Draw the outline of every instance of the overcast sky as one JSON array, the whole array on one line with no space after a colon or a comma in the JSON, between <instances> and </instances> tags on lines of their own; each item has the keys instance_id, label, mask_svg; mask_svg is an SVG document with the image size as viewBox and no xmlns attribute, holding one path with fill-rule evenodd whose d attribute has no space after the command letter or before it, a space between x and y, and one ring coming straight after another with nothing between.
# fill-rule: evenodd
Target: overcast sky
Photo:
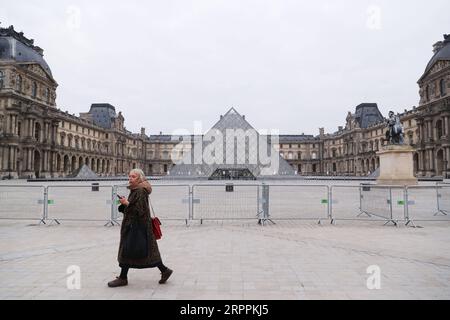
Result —
<instances>
[{"instance_id":1,"label":"overcast sky","mask_svg":"<svg viewBox=\"0 0 450 320\"><path fill-rule=\"evenodd\" d=\"M0 6L1 27L12 25L44 49L44 55L59 86L57 90L57 104L60 109L76 115L88 111L91 103L108 102L124 113L126 129L136 132L145 126L147 134L171 133L178 129L194 130L194 121L202 121L203 129L208 130L231 107L235 107L257 129L278 129L281 134L318 134L318 127L325 127L325 132L334 132L339 125L345 125L346 114L362 102L376 102L385 117L390 109L400 112L418 104L419 99L417 82L432 54L432 44L443 39L443 33L450 33L450 0L412 1L374 1L354 0L342 1L224 0L189 1L185 0L135 1L40 1L4 1Z\"/></svg>"}]
</instances>

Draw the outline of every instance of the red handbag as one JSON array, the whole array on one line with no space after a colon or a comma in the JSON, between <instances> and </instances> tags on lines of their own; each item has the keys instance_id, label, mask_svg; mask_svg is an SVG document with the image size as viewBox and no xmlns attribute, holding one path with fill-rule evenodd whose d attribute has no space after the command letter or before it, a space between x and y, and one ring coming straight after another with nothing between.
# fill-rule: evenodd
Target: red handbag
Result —
<instances>
[{"instance_id":1,"label":"red handbag","mask_svg":"<svg viewBox=\"0 0 450 320\"><path fill-rule=\"evenodd\" d=\"M160 218L154 217L151 218L152 222L153 235L154 234L156 240L157 240L161 239L162 235L162 232L160 227L161 223L159 219Z\"/></svg>"},{"instance_id":2,"label":"red handbag","mask_svg":"<svg viewBox=\"0 0 450 320\"><path fill-rule=\"evenodd\" d=\"M158 217L156 217L155 213L151 204L151 201L150 204L151 210L153 213L153 217L151 217L152 227L153 233L155 237L156 241L157 240L161 239L162 235L161 227L161 223Z\"/></svg>"}]
</instances>

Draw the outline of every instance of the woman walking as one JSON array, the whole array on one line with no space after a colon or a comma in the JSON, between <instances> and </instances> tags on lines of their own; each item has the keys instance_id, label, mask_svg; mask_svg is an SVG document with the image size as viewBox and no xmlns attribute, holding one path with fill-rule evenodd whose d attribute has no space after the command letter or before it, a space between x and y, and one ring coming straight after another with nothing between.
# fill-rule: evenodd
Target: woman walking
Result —
<instances>
[{"instance_id":1,"label":"woman walking","mask_svg":"<svg viewBox=\"0 0 450 320\"><path fill-rule=\"evenodd\" d=\"M171 275L173 271L165 266L162 262L157 243L152 228L148 198L152 188L141 169L132 169L129 174L129 185L130 193L127 200L125 197L120 197L121 204L117 210L123 213L124 217L121 227L121 235L118 256L118 261L121 268L121 272L119 277L112 281L108 282L108 287L114 287L125 286L129 283L127 275L130 268L140 269L157 267L161 272L161 278L158 283L162 284L165 283ZM140 237L130 237L129 231L137 226L142 230L144 230ZM129 253L137 248L145 250L143 254L137 258Z\"/></svg>"}]
</instances>

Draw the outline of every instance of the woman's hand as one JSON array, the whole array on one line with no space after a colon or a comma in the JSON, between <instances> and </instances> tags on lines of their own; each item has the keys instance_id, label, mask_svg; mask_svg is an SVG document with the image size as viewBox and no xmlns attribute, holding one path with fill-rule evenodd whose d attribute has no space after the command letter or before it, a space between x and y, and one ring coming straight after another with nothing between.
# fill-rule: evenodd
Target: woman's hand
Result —
<instances>
[{"instance_id":1,"label":"woman's hand","mask_svg":"<svg viewBox=\"0 0 450 320\"><path fill-rule=\"evenodd\" d=\"M121 197L119 200L121 204L125 205L126 206L130 205L129 204L128 200L124 197Z\"/></svg>"}]
</instances>

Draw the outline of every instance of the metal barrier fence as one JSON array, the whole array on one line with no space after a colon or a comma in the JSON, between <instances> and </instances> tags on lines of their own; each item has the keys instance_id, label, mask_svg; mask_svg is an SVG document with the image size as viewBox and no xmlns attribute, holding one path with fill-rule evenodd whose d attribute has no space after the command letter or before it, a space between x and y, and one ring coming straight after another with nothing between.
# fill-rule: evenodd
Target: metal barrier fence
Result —
<instances>
[{"instance_id":1,"label":"metal barrier fence","mask_svg":"<svg viewBox=\"0 0 450 320\"><path fill-rule=\"evenodd\" d=\"M384 220L386 225L391 222L395 225L400 221L405 221L405 195L403 187L391 186L367 185L350 186L340 185L336 186L334 185L330 187L330 212L331 222L335 223L336 220L362 220L366 221L377 220Z\"/></svg>"},{"instance_id":2,"label":"metal barrier fence","mask_svg":"<svg viewBox=\"0 0 450 320\"><path fill-rule=\"evenodd\" d=\"M44 217L45 195L45 190L44 186L0 185L0 219L27 220L39 220L40 222L45 224Z\"/></svg>"},{"instance_id":3,"label":"metal barrier fence","mask_svg":"<svg viewBox=\"0 0 450 320\"><path fill-rule=\"evenodd\" d=\"M318 220L319 224L323 220L327 220L330 218L329 205L329 187L325 185L268 185L269 193L269 208L264 217L265 220Z\"/></svg>"},{"instance_id":4,"label":"metal barrier fence","mask_svg":"<svg viewBox=\"0 0 450 320\"><path fill-rule=\"evenodd\" d=\"M154 184L150 198L156 214L161 220L184 220L186 224L190 221L254 219L263 225L268 221L285 220L316 220L321 221L329 219L333 224L338 220L383 221L385 224L403 222L414 225L414 221L450 221L450 184L438 184L434 186L388 186L363 184L359 185L341 185L259 184L224 183L226 184L196 184L192 185ZM65 220L88 221L102 221L109 225L118 224L123 217L117 210L119 203L117 195L128 196L129 192L125 185L93 185L56 185L48 186L0 185L0 219L8 219L39 220L42 224L49 220L59 223Z\"/></svg>"},{"instance_id":5,"label":"metal barrier fence","mask_svg":"<svg viewBox=\"0 0 450 320\"><path fill-rule=\"evenodd\" d=\"M152 192L150 196L150 201L157 217L162 220L183 220L187 223L191 216L190 191L189 185L152 185ZM112 212L112 220L114 224L123 219L123 214L117 211L117 209L120 204L116 195L115 194L128 197L130 191L126 185L119 185L115 187L113 191L116 204Z\"/></svg>"},{"instance_id":6,"label":"metal barrier fence","mask_svg":"<svg viewBox=\"0 0 450 320\"><path fill-rule=\"evenodd\" d=\"M81 221L100 221L110 223L111 219L111 204L113 203L112 192L112 186L102 185L60 185L58 186L48 186L48 209L44 219L54 221L59 224L63 220Z\"/></svg>"},{"instance_id":7,"label":"metal barrier fence","mask_svg":"<svg viewBox=\"0 0 450 320\"><path fill-rule=\"evenodd\" d=\"M261 208L260 200L262 189L262 185L240 184L202 184L202 185L192 185L192 220L200 220L201 224L205 220L227 220L250 219L257 219L259 220L263 218Z\"/></svg>"},{"instance_id":8,"label":"metal barrier fence","mask_svg":"<svg viewBox=\"0 0 450 320\"><path fill-rule=\"evenodd\" d=\"M435 186L410 186L406 187L407 202L406 215L407 224L411 223L414 224L414 221L450 221L450 185L439 184Z\"/></svg>"}]
</instances>

